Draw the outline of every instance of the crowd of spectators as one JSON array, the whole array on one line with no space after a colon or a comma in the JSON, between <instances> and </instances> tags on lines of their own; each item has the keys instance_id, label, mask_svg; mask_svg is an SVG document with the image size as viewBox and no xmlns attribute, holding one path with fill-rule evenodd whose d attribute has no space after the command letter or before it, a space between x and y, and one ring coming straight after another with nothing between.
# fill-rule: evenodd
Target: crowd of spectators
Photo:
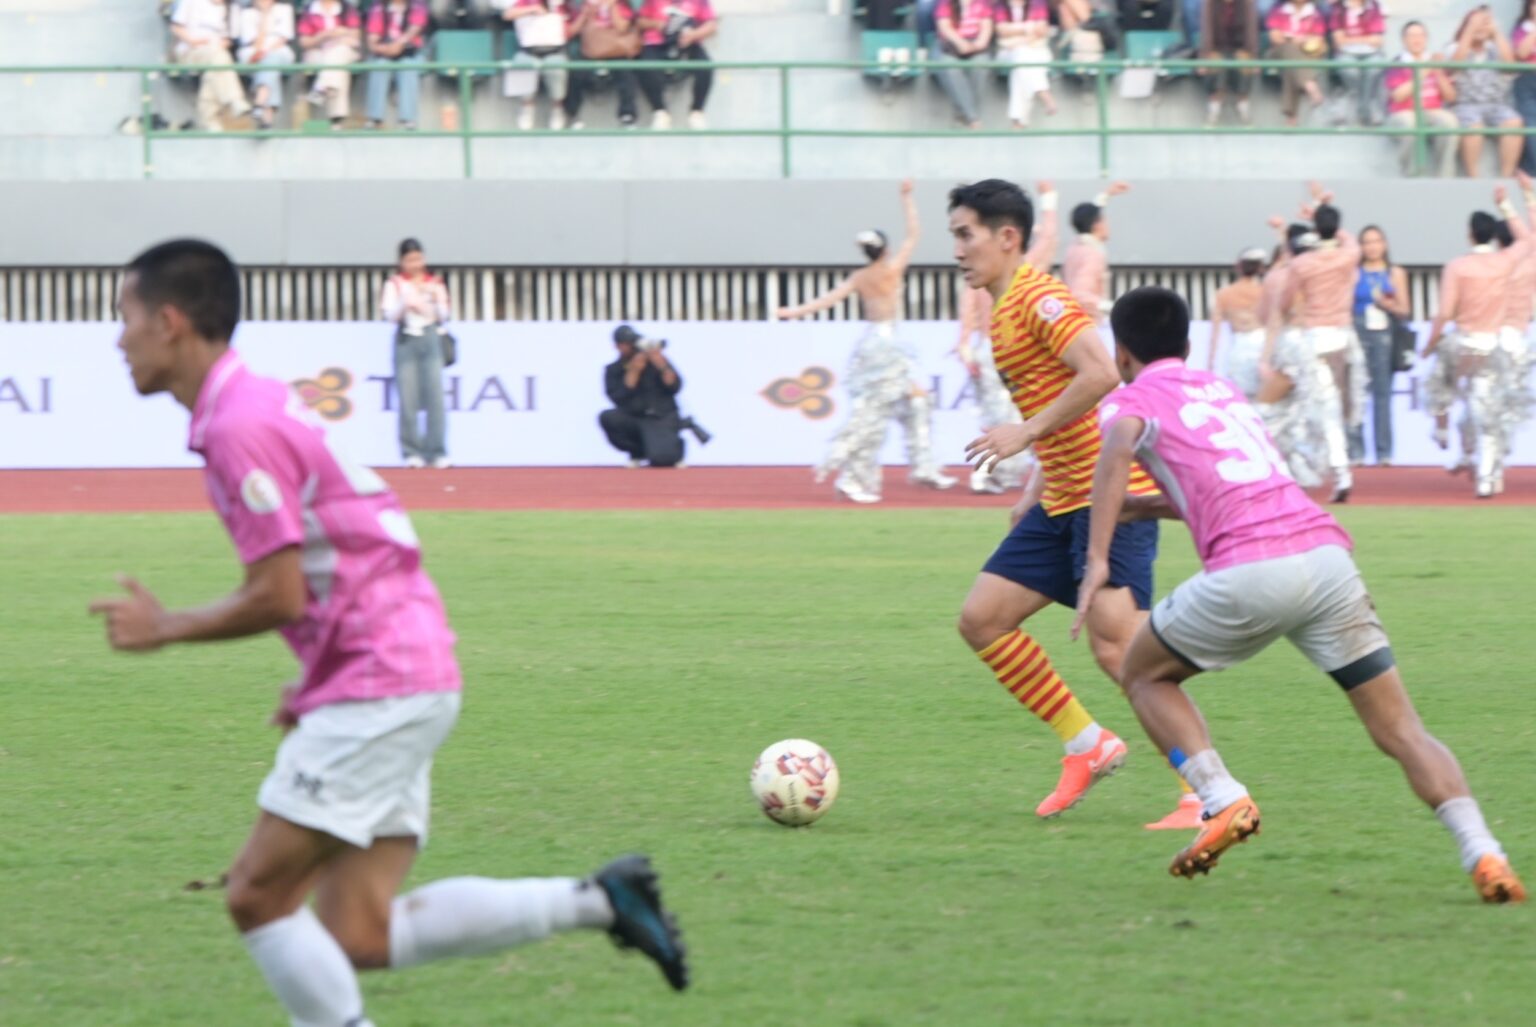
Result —
<instances>
[{"instance_id":1,"label":"crowd of spectators","mask_svg":"<svg viewBox=\"0 0 1536 1027\"><path fill-rule=\"evenodd\" d=\"M425 0L174 0L164 6L169 16L173 61L192 66L239 64L250 71L203 71L199 76L195 126L202 131L221 131L226 120L250 116L255 129L275 128L283 103L285 68L296 64L336 66L310 76L304 98L308 111L321 111L335 130L345 128L351 115L353 75L348 66L360 63L395 65L392 69L366 71L366 129L384 128L393 92L397 130L416 130L419 122L421 71L415 67L428 57L436 25L432 5ZM529 131L537 126L540 96L547 100L549 129L581 128L580 113L584 100L600 82L613 82L621 125L638 123L637 91L650 106L652 128L672 128L665 86L674 78L692 79L687 126L706 129L705 108L714 78L706 43L715 36L719 24L709 0L484 0L490 21L499 22L510 66L502 76L502 94L518 103L517 127ZM571 72L565 65L571 59L614 61L639 59L693 65L674 74L653 70Z\"/></svg>"},{"instance_id":2,"label":"crowd of spectators","mask_svg":"<svg viewBox=\"0 0 1536 1027\"><path fill-rule=\"evenodd\" d=\"M1502 176L1519 167L1536 173L1536 147L1515 131L1536 120L1536 0L1506 32L1486 6L1469 9L1453 36L1437 49L1422 23L1392 24L1377 0L916 0L913 26L932 56L953 62L935 74L961 125L981 129L982 61L1018 65L1007 73L1007 118L1018 130L1030 127L1036 106L1048 116L1057 112L1048 61L1092 62L1122 50L1127 33L1158 31L1173 41L1157 50L1163 57L1326 62L1322 67L1268 69L1279 85L1281 115L1287 125L1422 126L1450 133L1429 138L1432 172L1452 175L1458 152L1463 173L1475 177L1490 139ZM418 125L421 72L414 67L429 56L435 23L428 0L177 0L170 6L174 60L192 66L237 62L250 72L211 71L200 74L196 125L210 132L249 113L257 129L275 126L283 104L285 64L335 65L310 77L303 98L339 129L351 114L352 74L346 66L362 61L396 65L392 70L366 72L366 128L384 127L393 91L396 129L411 130ZM501 91L518 105L516 124L526 130L539 126L541 99L548 129L581 128L581 107L596 87L612 86L622 126L639 124L643 97L656 130L673 127L665 89L670 80L691 79L687 127L706 128L705 108L714 79L707 48L720 24L709 0L483 0L483 11L502 27L508 64ZM1251 125L1257 69L1199 69L1210 127L1229 118ZM677 61L678 71L568 70L569 59ZM1425 60L1532 63L1532 71L1514 75L1494 69L1470 68L1452 73L1413 68ZM888 28L909 18L907 0L866 0L869 24ZM1417 142L1400 135L1405 171L1414 170ZM1390 69L1364 66L1387 60Z\"/></svg>"}]
</instances>

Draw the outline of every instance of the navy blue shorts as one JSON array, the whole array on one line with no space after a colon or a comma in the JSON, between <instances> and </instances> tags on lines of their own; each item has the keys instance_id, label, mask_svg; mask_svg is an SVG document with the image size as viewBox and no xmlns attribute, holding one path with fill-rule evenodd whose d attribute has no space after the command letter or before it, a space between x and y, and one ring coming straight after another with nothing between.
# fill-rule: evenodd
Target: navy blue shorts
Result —
<instances>
[{"instance_id":1,"label":"navy blue shorts","mask_svg":"<svg viewBox=\"0 0 1536 1027\"><path fill-rule=\"evenodd\" d=\"M982 570L1015 582L1074 609L1078 601L1078 586L1084 574L1091 513L1088 507L1060 515L1049 515L1039 503L1024 516L985 564ZM1153 564L1157 553L1158 527L1155 519L1118 525L1111 545L1109 587L1130 587L1138 609L1150 610L1153 588Z\"/></svg>"}]
</instances>

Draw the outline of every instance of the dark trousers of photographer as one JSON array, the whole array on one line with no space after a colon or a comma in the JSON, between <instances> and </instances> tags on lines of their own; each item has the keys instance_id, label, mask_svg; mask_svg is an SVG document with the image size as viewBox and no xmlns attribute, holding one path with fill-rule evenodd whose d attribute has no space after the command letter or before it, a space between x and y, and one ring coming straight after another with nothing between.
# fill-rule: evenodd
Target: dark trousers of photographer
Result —
<instances>
[{"instance_id":1,"label":"dark trousers of photographer","mask_svg":"<svg viewBox=\"0 0 1536 1027\"><path fill-rule=\"evenodd\" d=\"M628 454L634 460L646 461L651 467L672 467L682 462L685 455L685 443L681 436L682 420L677 414L637 415L616 408L602 411L598 421L611 446Z\"/></svg>"},{"instance_id":2,"label":"dark trousers of photographer","mask_svg":"<svg viewBox=\"0 0 1536 1027\"><path fill-rule=\"evenodd\" d=\"M409 334L402 330L396 332L393 346L395 382L399 404L398 430L402 457L429 463L446 456L446 434L443 343L436 326L425 326L419 334ZM421 416L424 410L426 417L425 432L421 426Z\"/></svg>"},{"instance_id":3,"label":"dark trousers of photographer","mask_svg":"<svg viewBox=\"0 0 1536 1027\"><path fill-rule=\"evenodd\" d=\"M664 88L667 72L660 70L645 70L637 72L641 90L654 110L666 110ZM703 67L685 73L693 76L693 90L691 111L703 111L713 83L714 73L711 67ZM696 44L678 52L676 59L682 62L706 62L711 59L701 44ZM664 61L670 59L669 47L665 45L649 45L642 48L641 61Z\"/></svg>"}]
</instances>

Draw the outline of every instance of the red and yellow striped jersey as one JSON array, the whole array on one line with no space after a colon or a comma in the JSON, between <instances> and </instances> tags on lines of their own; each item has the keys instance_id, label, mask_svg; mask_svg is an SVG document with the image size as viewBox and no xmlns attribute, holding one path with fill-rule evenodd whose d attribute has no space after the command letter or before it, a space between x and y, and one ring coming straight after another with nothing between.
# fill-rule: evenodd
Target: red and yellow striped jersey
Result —
<instances>
[{"instance_id":1,"label":"red and yellow striped jersey","mask_svg":"<svg viewBox=\"0 0 1536 1027\"><path fill-rule=\"evenodd\" d=\"M1026 264L1020 267L1010 287L993 309L990 330L994 361L1023 417L1028 419L1037 415L1065 391L1075 374L1061 358L1069 346L1094 323L1062 282ZM1098 405L1034 444L1046 485L1041 502L1047 514L1058 515L1090 506L1093 474L1102 445ZM1133 464L1129 493L1142 496L1157 492L1155 484L1138 464Z\"/></svg>"}]
</instances>

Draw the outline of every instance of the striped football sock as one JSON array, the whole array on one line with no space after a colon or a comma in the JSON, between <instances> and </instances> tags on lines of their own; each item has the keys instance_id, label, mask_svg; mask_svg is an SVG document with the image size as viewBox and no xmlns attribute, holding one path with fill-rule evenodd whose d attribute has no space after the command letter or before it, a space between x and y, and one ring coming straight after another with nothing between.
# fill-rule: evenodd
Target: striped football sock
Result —
<instances>
[{"instance_id":1,"label":"striped football sock","mask_svg":"<svg viewBox=\"0 0 1536 1027\"><path fill-rule=\"evenodd\" d=\"M1005 688L1022 704L1049 726L1064 745L1095 725L1094 720L1076 699L1052 666L1047 656L1035 640L1021 630L1016 630L1001 637L978 654Z\"/></svg>"}]
</instances>

